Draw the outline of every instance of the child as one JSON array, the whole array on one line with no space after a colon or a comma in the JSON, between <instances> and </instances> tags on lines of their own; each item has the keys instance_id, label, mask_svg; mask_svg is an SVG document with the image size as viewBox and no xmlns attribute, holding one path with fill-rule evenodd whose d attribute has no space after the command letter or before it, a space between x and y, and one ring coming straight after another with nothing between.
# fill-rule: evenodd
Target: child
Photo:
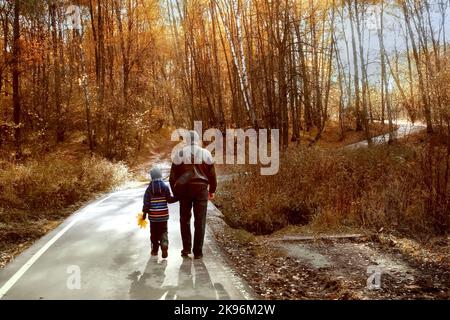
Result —
<instances>
[{"instance_id":1,"label":"child","mask_svg":"<svg viewBox=\"0 0 450 320\"><path fill-rule=\"evenodd\" d=\"M150 237L152 246L151 253L152 257L158 255L158 250L161 245L162 255L164 259L168 257L168 233L167 222L169 219L168 203L173 203L179 200L171 196L170 189L162 180L162 173L160 169L155 167L150 170L151 181L145 192L144 198L143 215L145 220L147 215L150 221Z\"/></svg>"}]
</instances>

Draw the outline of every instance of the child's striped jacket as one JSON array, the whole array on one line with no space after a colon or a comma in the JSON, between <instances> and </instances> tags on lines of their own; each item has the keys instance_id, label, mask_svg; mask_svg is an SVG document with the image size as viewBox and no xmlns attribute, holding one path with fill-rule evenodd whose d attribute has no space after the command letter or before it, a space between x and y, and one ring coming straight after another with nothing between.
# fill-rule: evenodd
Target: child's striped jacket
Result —
<instances>
[{"instance_id":1,"label":"child's striped jacket","mask_svg":"<svg viewBox=\"0 0 450 320\"><path fill-rule=\"evenodd\" d=\"M164 222L169 220L169 216L168 203L172 203L178 201L173 197L171 196L169 187L161 180L153 180L148 186L144 196L144 200L143 213L148 215L150 222Z\"/></svg>"}]
</instances>

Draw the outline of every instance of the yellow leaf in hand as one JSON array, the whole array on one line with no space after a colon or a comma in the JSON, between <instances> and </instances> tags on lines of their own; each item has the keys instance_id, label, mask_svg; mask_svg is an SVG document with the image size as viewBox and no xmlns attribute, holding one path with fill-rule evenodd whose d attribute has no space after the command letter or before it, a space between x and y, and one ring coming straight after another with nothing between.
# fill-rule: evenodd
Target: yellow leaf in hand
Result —
<instances>
[{"instance_id":1,"label":"yellow leaf in hand","mask_svg":"<svg viewBox=\"0 0 450 320\"><path fill-rule=\"evenodd\" d=\"M145 229L147 226L148 222L144 219L144 214L142 213L140 213L137 215L138 225L141 229Z\"/></svg>"}]
</instances>

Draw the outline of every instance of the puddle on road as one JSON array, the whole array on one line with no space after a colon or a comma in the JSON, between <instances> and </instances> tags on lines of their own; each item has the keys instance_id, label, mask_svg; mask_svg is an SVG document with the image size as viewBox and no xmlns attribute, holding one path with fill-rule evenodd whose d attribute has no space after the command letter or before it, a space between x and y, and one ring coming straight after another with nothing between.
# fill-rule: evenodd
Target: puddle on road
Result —
<instances>
[{"instance_id":1,"label":"puddle on road","mask_svg":"<svg viewBox=\"0 0 450 320\"><path fill-rule=\"evenodd\" d=\"M390 254L381 252L370 247L365 244L345 244L342 249L349 256L353 253L357 253L364 258L362 265L366 266L373 265L377 265L381 269L382 273L389 274L399 279L410 280L414 280L414 270L405 263L398 258Z\"/></svg>"},{"instance_id":2,"label":"puddle on road","mask_svg":"<svg viewBox=\"0 0 450 320\"><path fill-rule=\"evenodd\" d=\"M366 277L368 266L378 266L383 274L389 275L398 282L412 282L415 278L413 270L403 261L394 255L382 252L366 244L352 243L319 244L297 243L284 243L286 242L275 245L289 256L316 269L327 268L333 269L337 275L345 277L351 276L362 279Z\"/></svg>"},{"instance_id":3,"label":"puddle on road","mask_svg":"<svg viewBox=\"0 0 450 320\"><path fill-rule=\"evenodd\" d=\"M332 264L327 257L311 249L308 245L302 244L295 244L289 243L291 244L283 244L279 246L285 251L288 255L301 261L309 264L315 268L324 268L331 267Z\"/></svg>"}]
</instances>

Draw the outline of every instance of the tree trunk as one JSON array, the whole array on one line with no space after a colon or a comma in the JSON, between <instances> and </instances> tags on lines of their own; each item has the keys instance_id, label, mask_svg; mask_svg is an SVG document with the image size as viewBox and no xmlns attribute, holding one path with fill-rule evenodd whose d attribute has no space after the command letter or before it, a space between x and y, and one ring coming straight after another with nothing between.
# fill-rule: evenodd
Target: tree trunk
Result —
<instances>
[{"instance_id":1,"label":"tree trunk","mask_svg":"<svg viewBox=\"0 0 450 320\"><path fill-rule=\"evenodd\" d=\"M13 37L13 47L12 70L13 101L13 118L15 126L15 135L14 133L17 157L21 157L21 101L19 89L20 89L20 72L19 68L20 56L20 20L21 0L15 0L14 5Z\"/></svg>"}]
</instances>

